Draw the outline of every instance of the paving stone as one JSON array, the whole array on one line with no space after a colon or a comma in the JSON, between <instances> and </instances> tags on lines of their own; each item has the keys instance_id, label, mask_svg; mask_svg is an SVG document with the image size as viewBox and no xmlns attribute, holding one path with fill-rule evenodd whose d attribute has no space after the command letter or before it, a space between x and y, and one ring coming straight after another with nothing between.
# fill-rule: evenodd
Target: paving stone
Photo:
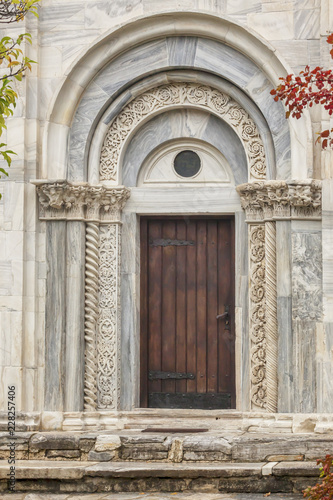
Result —
<instances>
[{"instance_id":1,"label":"paving stone","mask_svg":"<svg viewBox=\"0 0 333 500\"><path fill-rule=\"evenodd\" d=\"M89 452L94 446L97 438L96 436L94 437L88 437L80 438L79 441L79 448L84 452Z\"/></svg>"},{"instance_id":2,"label":"paving stone","mask_svg":"<svg viewBox=\"0 0 333 500\"><path fill-rule=\"evenodd\" d=\"M121 445L121 441L119 436L117 435L101 435L97 437L97 438L95 446L95 451L103 452L104 451L113 451L119 449Z\"/></svg>"},{"instance_id":3,"label":"paving stone","mask_svg":"<svg viewBox=\"0 0 333 500\"><path fill-rule=\"evenodd\" d=\"M46 458L54 460L59 459L80 459L80 451L78 450L47 450L46 453Z\"/></svg>"},{"instance_id":4,"label":"paving stone","mask_svg":"<svg viewBox=\"0 0 333 500\"><path fill-rule=\"evenodd\" d=\"M56 432L57 433L38 433L31 437L29 447L32 450L51 449L55 450L56 449L79 449L79 437L72 434Z\"/></svg>"},{"instance_id":5,"label":"paving stone","mask_svg":"<svg viewBox=\"0 0 333 500\"><path fill-rule=\"evenodd\" d=\"M107 451L103 452L97 452L93 450L91 450L88 455L88 460L91 461L95 461L104 462L112 460L115 456L115 452L111 452Z\"/></svg>"}]
</instances>

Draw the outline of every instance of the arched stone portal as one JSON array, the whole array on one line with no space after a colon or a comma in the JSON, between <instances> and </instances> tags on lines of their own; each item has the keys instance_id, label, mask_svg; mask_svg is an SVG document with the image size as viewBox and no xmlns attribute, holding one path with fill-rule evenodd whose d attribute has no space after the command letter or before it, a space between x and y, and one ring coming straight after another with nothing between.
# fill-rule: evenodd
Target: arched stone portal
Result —
<instances>
[{"instance_id":1,"label":"arched stone portal","mask_svg":"<svg viewBox=\"0 0 333 500\"><path fill-rule=\"evenodd\" d=\"M58 96L59 109L55 106L48 131L48 150L49 160L47 178L37 182L41 207L40 218L47 221L47 259L53 263L60 240L66 241L72 256L63 258L63 266L49 265L48 283L62 280L68 285L46 299L46 335L58 340L57 349L61 358L63 344L70 340L79 352L73 363L55 363L53 348L46 349L46 378L45 401L48 410L82 410L83 400L85 411L131 409L138 406L138 243L138 216L150 214L233 214L236 222L236 323L237 410L293 411L293 403L279 394L278 355L278 338L285 339L292 321L291 310L287 310L282 325L278 319L277 269L290 249L276 257L276 232L291 236L291 219L320 218L320 185L310 180L290 182L292 174L302 179L307 177L304 135L300 134L298 145L291 158L290 135L282 107L272 101L270 95L272 70L248 57L246 43L254 38L240 28L235 48L202 32L196 37L186 31L183 14L179 13L172 33L164 23L167 17L157 16L155 35L121 49L115 45L108 53L108 59L93 66L90 79L76 68ZM181 184L172 192L155 185L155 191L137 183L139 168L158 146L187 137L209 143L227 158L236 184L210 186L190 187ZM76 91L77 107L72 106L72 116L59 100L66 97L66 89L76 77L85 83ZM268 47L262 46L261 55L281 69ZM221 28L228 22L207 16L205 29L219 23ZM79 380L77 395L73 398L70 381L74 375ZM54 147L58 137L61 145L68 135L68 158L58 142L56 153ZM59 308L68 311L57 323L51 322ZM241 196L249 228L248 240L245 230L245 218L237 191ZM174 127L176 112L186 126ZM145 19L131 26L133 33L141 29ZM83 330L85 334L85 374L83 378ZM201 127L190 125L191 117L199 118ZM52 182L60 170L63 174L64 181ZM79 270L75 276L71 271L73 260ZM121 376L122 367L126 367L126 385ZM290 380L286 391L289 395L293 390ZM285 373L287 378L292 367L290 362ZM240 52L237 47L240 41L244 44ZM81 320L85 310L85 328ZM87 58L95 57L97 48ZM295 163L297 156L305 161ZM175 192L182 202L175 201ZM194 26L198 20L193 13ZM178 36L183 25L183 36Z\"/></svg>"}]
</instances>

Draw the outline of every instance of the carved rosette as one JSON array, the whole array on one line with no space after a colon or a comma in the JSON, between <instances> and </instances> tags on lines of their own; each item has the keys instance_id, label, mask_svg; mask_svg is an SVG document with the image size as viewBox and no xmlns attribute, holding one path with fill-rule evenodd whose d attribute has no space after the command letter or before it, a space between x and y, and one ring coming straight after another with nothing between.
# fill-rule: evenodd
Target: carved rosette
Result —
<instances>
[{"instance_id":1,"label":"carved rosette","mask_svg":"<svg viewBox=\"0 0 333 500\"><path fill-rule=\"evenodd\" d=\"M41 220L75 220L95 222L111 222L119 220L120 212L130 195L130 190L123 186L108 187L103 185L91 185L87 183L70 183L66 181L35 181L39 198L40 210L39 216Z\"/></svg>"},{"instance_id":2,"label":"carved rosette","mask_svg":"<svg viewBox=\"0 0 333 500\"><path fill-rule=\"evenodd\" d=\"M253 409L261 409L266 408L267 399L266 368L266 334L265 330L266 318L266 301L265 278L265 227L263 223L259 225L249 225L250 254L250 331L251 381L251 405Z\"/></svg>"},{"instance_id":3,"label":"carved rosette","mask_svg":"<svg viewBox=\"0 0 333 500\"><path fill-rule=\"evenodd\" d=\"M194 106L203 107L218 115L232 127L243 142L249 164L249 179L264 179L266 175L266 163L263 143L255 123L247 112L235 101L229 96L209 86L192 83L174 83L168 85L164 85L150 90L137 97L124 107L111 124L102 148L100 162L100 179L116 181L119 159L122 148L127 138L136 125L150 114L166 107L178 105L185 107Z\"/></svg>"}]
</instances>

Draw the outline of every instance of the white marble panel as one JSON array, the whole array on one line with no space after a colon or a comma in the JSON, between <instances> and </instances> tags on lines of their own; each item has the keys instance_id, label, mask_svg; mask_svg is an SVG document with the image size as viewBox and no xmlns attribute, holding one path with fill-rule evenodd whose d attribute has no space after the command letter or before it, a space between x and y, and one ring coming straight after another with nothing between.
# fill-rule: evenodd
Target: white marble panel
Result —
<instances>
[{"instance_id":1,"label":"white marble panel","mask_svg":"<svg viewBox=\"0 0 333 500\"><path fill-rule=\"evenodd\" d=\"M126 20L140 16L143 12L142 0L133 0L129 1L119 0L114 0L110 2L107 0L102 1L94 0L88 0L85 5L85 28L88 29L92 28L99 29L109 28L117 24L126 22Z\"/></svg>"},{"instance_id":2,"label":"white marble panel","mask_svg":"<svg viewBox=\"0 0 333 500\"><path fill-rule=\"evenodd\" d=\"M11 118L7 123L7 142L10 147L15 151L16 155L16 159L20 158L24 158L24 141L21 139L25 137L25 122L23 118Z\"/></svg>"},{"instance_id":3,"label":"white marble panel","mask_svg":"<svg viewBox=\"0 0 333 500\"><path fill-rule=\"evenodd\" d=\"M39 68L40 74L39 72L40 79L46 78L51 79L48 83L48 87L54 79L63 77L62 66L62 52L60 47L55 47L51 45L49 46L44 46L40 48L40 55Z\"/></svg>"},{"instance_id":4,"label":"white marble panel","mask_svg":"<svg viewBox=\"0 0 333 500\"><path fill-rule=\"evenodd\" d=\"M320 35L320 9L307 9L303 7L299 10L296 10L294 13L295 38L298 39L318 39Z\"/></svg>"},{"instance_id":5,"label":"white marble panel","mask_svg":"<svg viewBox=\"0 0 333 500\"><path fill-rule=\"evenodd\" d=\"M52 2L44 1L39 7L39 28L44 34L49 32L53 33L56 31L70 31L84 28L84 5L81 1L76 1L70 0L72 1L59 3L60 2Z\"/></svg>"},{"instance_id":6,"label":"white marble panel","mask_svg":"<svg viewBox=\"0 0 333 500\"><path fill-rule=\"evenodd\" d=\"M153 190L146 188L132 188L131 192L131 196L124 209L125 212L135 212L143 214L147 213L166 214L188 213L189 214L204 213L226 214L235 212L241 210L239 197L234 188L202 188L198 189L194 188L179 188L176 190L172 188L160 188Z\"/></svg>"},{"instance_id":7,"label":"white marble panel","mask_svg":"<svg viewBox=\"0 0 333 500\"><path fill-rule=\"evenodd\" d=\"M68 127L64 125L56 123L50 123L44 132L45 144L47 143L47 158L46 156L46 148L44 149L43 162L41 177L45 179L62 179L66 178L67 169L66 162L67 141ZM46 163L48 158L52 159L50 163Z\"/></svg>"},{"instance_id":8,"label":"white marble panel","mask_svg":"<svg viewBox=\"0 0 333 500\"><path fill-rule=\"evenodd\" d=\"M207 40L199 39L198 41L195 61L195 65L200 68L208 70L220 75L228 80L233 82L242 88L244 88L249 80L259 71L254 63L239 52L229 46L221 44L212 40Z\"/></svg>"},{"instance_id":9,"label":"white marble panel","mask_svg":"<svg viewBox=\"0 0 333 500\"><path fill-rule=\"evenodd\" d=\"M15 386L15 395L16 411L22 410L22 368L18 367L13 367L7 366L2 369L0 373L0 386L2 389L3 401L5 401L5 405L7 403L8 393L8 386Z\"/></svg>"},{"instance_id":10,"label":"white marble panel","mask_svg":"<svg viewBox=\"0 0 333 500\"><path fill-rule=\"evenodd\" d=\"M226 3L226 13L229 14L238 15L240 16L246 14L257 12L261 12L262 6L262 2L255 0L250 2L245 0L227 0Z\"/></svg>"},{"instance_id":11,"label":"white marble panel","mask_svg":"<svg viewBox=\"0 0 333 500\"><path fill-rule=\"evenodd\" d=\"M259 13L255 13L247 15L248 27L253 29L263 37L268 40L289 40L294 38L293 13L288 11L280 11L282 12Z\"/></svg>"},{"instance_id":12,"label":"white marble panel","mask_svg":"<svg viewBox=\"0 0 333 500\"><path fill-rule=\"evenodd\" d=\"M1 277L0 290L0 295L10 295L12 290L13 283L13 279L12 264L10 261L0 261L0 273Z\"/></svg>"},{"instance_id":13,"label":"white marble panel","mask_svg":"<svg viewBox=\"0 0 333 500\"><path fill-rule=\"evenodd\" d=\"M35 410L36 406L36 397L37 397L35 389L36 384L37 370L34 368L23 368L22 393L23 391L22 398L22 406L26 412L31 412Z\"/></svg>"},{"instance_id":14,"label":"white marble panel","mask_svg":"<svg viewBox=\"0 0 333 500\"><path fill-rule=\"evenodd\" d=\"M24 311L23 320L24 341L23 360L23 365L27 368L35 368L37 364L36 361L36 341L35 337L36 331L36 313L32 312Z\"/></svg>"},{"instance_id":15,"label":"white marble panel","mask_svg":"<svg viewBox=\"0 0 333 500\"><path fill-rule=\"evenodd\" d=\"M10 316L11 312L7 311L0 311L0 366L6 366L10 364L11 356L11 342L10 321Z\"/></svg>"}]
</instances>

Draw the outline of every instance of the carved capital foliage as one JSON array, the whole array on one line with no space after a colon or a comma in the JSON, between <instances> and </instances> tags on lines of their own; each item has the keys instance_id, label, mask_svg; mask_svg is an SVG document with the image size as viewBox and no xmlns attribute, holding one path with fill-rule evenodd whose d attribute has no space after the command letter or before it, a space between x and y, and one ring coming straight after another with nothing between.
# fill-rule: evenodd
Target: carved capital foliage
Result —
<instances>
[{"instance_id":1,"label":"carved capital foliage","mask_svg":"<svg viewBox=\"0 0 333 500\"><path fill-rule=\"evenodd\" d=\"M133 129L150 114L171 106L179 105L183 107L200 106L219 116L233 128L243 143L248 160L249 168L249 177L255 179L264 179L266 175L266 161L263 143L255 123L247 112L235 101L229 96L211 87L194 83L175 83L154 88L133 99L116 117L111 124L102 148L100 162L100 179L116 181L120 155L126 140Z\"/></svg>"},{"instance_id":2,"label":"carved capital foliage","mask_svg":"<svg viewBox=\"0 0 333 500\"><path fill-rule=\"evenodd\" d=\"M91 185L87 183L70 183L66 181L35 181L39 198L39 205L40 209L39 216L41 220L81 220L91 222L111 222L118 221L120 217L120 212L130 195L130 190L123 186L109 187L102 185Z\"/></svg>"},{"instance_id":3,"label":"carved capital foliage","mask_svg":"<svg viewBox=\"0 0 333 500\"><path fill-rule=\"evenodd\" d=\"M241 198L241 204L246 212L247 222L251 222L266 220L293 219L321 219L321 181L310 179L304 180L281 181L277 180L264 181L248 183L237 186L237 190Z\"/></svg>"}]
</instances>

